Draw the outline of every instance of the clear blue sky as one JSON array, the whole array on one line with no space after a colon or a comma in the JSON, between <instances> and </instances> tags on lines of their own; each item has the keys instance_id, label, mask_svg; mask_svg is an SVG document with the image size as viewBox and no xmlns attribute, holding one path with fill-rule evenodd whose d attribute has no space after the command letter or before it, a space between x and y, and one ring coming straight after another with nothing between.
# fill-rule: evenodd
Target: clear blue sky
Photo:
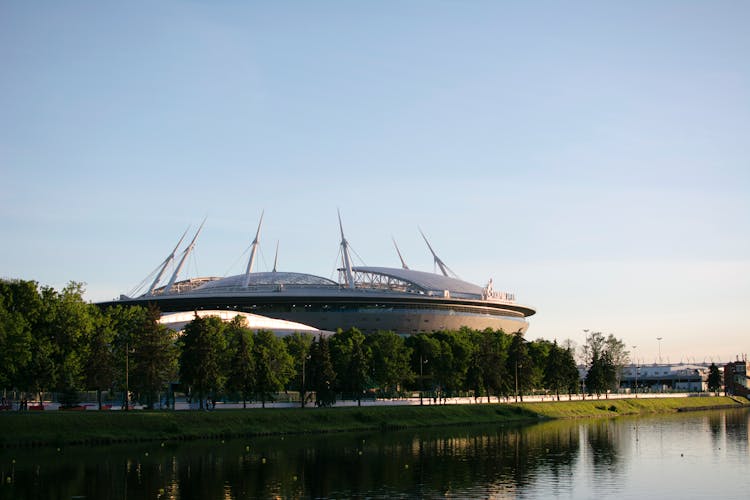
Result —
<instances>
[{"instance_id":1,"label":"clear blue sky","mask_svg":"<svg viewBox=\"0 0 750 500\"><path fill-rule=\"evenodd\" d=\"M482 285L493 276L496 288L515 292L519 302L537 307L528 336L582 342L584 327L612 334L637 347L637 358L652 363L657 355L659 335L664 360L727 359L750 349L750 91L750 2L680 1L618 2L243 2L239 1L123 2L0 2L0 277L31 279L60 288L69 280L87 282L87 298L96 301L127 293L163 259L187 226L209 216L189 269L191 276L241 273L261 209L266 211L260 271L271 268L275 243L280 239L280 269L332 276L338 249L336 209L341 208L348 239L367 265L398 266L390 238L394 235L412 269L433 270L432 261L416 229L421 226L444 261L463 278Z\"/></svg>"}]
</instances>

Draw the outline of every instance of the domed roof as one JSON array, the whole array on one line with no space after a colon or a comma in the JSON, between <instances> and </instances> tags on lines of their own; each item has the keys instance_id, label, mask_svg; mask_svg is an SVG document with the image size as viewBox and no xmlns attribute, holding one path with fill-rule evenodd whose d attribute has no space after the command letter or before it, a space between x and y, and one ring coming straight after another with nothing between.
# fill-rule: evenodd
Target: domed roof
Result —
<instances>
[{"instance_id":1,"label":"domed roof","mask_svg":"<svg viewBox=\"0 0 750 500\"><path fill-rule=\"evenodd\" d=\"M194 289L193 292L200 293L240 292L254 289L278 286L339 286L336 282L325 278L309 274L289 272L259 272L255 273L237 275L224 278L206 283Z\"/></svg>"}]
</instances>

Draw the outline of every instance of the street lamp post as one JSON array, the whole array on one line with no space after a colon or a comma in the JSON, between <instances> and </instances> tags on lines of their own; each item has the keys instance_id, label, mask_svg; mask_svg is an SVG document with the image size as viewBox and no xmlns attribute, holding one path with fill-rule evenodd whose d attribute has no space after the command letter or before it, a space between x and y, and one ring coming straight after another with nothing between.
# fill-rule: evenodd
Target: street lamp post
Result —
<instances>
[{"instance_id":1,"label":"street lamp post","mask_svg":"<svg viewBox=\"0 0 750 500\"><path fill-rule=\"evenodd\" d=\"M423 405L423 394L424 388L423 369L423 365L427 363L429 361L427 360L423 360L423 356L424 355L420 354L420 405Z\"/></svg>"},{"instance_id":2,"label":"street lamp post","mask_svg":"<svg viewBox=\"0 0 750 500\"><path fill-rule=\"evenodd\" d=\"M305 355L302 359L302 373L301 396L301 407L304 408L306 403L305 376L306 371L305 367L306 365L306 361L312 357L309 355Z\"/></svg>"},{"instance_id":3,"label":"street lamp post","mask_svg":"<svg viewBox=\"0 0 750 500\"><path fill-rule=\"evenodd\" d=\"M662 361L661 352L661 342L663 338L664 337L657 337L656 339L658 342L658 355L659 363L661 366Z\"/></svg>"},{"instance_id":4,"label":"street lamp post","mask_svg":"<svg viewBox=\"0 0 750 500\"><path fill-rule=\"evenodd\" d=\"M518 400L519 393L518 384L518 372L519 364L517 360L516 359L515 366L515 401L517 404Z\"/></svg>"},{"instance_id":5,"label":"street lamp post","mask_svg":"<svg viewBox=\"0 0 750 500\"><path fill-rule=\"evenodd\" d=\"M125 391L124 399L125 401L124 410L128 412L129 402L129 343L126 339L125 358Z\"/></svg>"}]
</instances>

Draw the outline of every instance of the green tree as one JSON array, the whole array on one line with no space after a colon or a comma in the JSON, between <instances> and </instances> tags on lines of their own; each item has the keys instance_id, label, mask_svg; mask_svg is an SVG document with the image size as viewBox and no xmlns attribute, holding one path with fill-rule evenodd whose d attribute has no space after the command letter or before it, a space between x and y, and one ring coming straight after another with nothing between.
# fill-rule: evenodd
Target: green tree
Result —
<instances>
[{"instance_id":1,"label":"green tree","mask_svg":"<svg viewBox=\"0 0 750 500\"><path fill-rule=\"evenodd\" d=\"M620 383L622 376L622 371L624 367L628 362L629 356L629 352L626 348L625 344L621 339L617 339L613 334L609 334L604 343L606 352L607 352L611 363L610 369L614 371L614 373L610 375L610 387L614 390L619 389Z\"/></svg>"},{"instance_id":2,"label":"green tree","mask_svg":"<svg viewBox=\"0 0 750 500\"><path fill-rule=\"evenodd\" d=\"M143 326L148 320L148 310L141 306L134 306L116 305L105 309L104 313L108 318L114 331L113 354L116 361L113 366L115 370L116 388L122 391L123 401L123 408L127 408L129 400L129 377L130 359L132 355L134 340Z\"/></svg>"},{"instance_id":3,"label":"green tree","mask_svg":"<svg viewBox=\"0 0 750 500\"><path fill-rule=\"evenodd\" d=\"M111 389L115 383L117 374L114 347L115 331L110 317L106 313L95 310L94 315L95 324L93 333L89 339L88 356L84 370L87 388L96 389L98 409L102 410L102 390Z\"/></svg>"},{"instance_id":4,"label":"green tree","mask_svg":"<svg viewBox=\"0 0 750 500\"><path fill-rule=\"evenodd\" d=\"M337 377L338 386L341 391L350 393L358 402L359 407L364 391L369 387L371 364L371 351L365 344L365 337L358 329L352 328L345 331L338 331L330 340L331 357Z\"/></svg>"},{"instance_id":5,"label":"green tree","mask_svg":"<svg viewBox=\"0 0 750 500\"><path fill-rule=\"evenodd\" d=\"M549 341L542 339L538 339L527 343L528 352L531 359L533 368L530 375L529 390L541 390L545 389L545 368L552 345Z\"/></svg>"},{"instance_id":6,"label":"green tree","mask_svg":"<svg viewBox=\"0 0 750 500\"><path fill-rule=\"evenodd\" d=\"M294 361L294 371L295 375L292 379L292 388L298 390L300 395L301 407L305 407L307 396L307 387L310 383L307 377L307 367L310 356L310 352L314 337L310 334L296 332L283 338L287 346L287 350Z\"/></svg>"},{"instance_id":7,"label":"green tree","mask_svg":"<svg viewBox=\"0 0 750 500\"><path fill-rule=\"evenodd\" d=\"M414 379L414 374L410 367L411 349L406 346L403 338L392 331L379 331L367 337L367 344L371 351L373 380L383 393L390 395L401 388L402 384L409 383Z\"/></svg>"},{"instance_id":8,"label":"green tree","mask_svg":"<svg viewBox=\"0 0 750 500\"><path fill-rule=\"evenodd\" d=\"M227 389L241 395L243 403L243 408L246 408L246 401L251 397L255 383L255 362L253 356L253 338L252 331L247 328L247 321L243 317L238 315L225 326L225 334L228 346L229 368L227 379Z\"/></svg>"},{"instance_id":9,"label":"green tree","mask_svg":"<svg viewBox=\"0 0 750 500\"><path fill-rule=\"evenodd\" d=\"M153 408L160 392L165 389L168 382L175 380L177 373L177 363L179 355L179 350L175 344L175 335L163 325L158 322L160 315L159 311L155 306L150 305L138 330L134 332L132 340L129 344L130 355L129 371L130 387L142 403L149 409Z\"/></svg>"},{"instance_id":10,"label":"green tree","mask_svg":"<svg viewBox=\"0 0 750 500\"><path fill-rule=\"evenodd\" d=\"M579 389L580 381L580 376L575 359L573 347L566 347L562 349L562 367L564 375L563 379L565 385L565 389L569 396L569 399L572 399L572 394L577 394Z\"/></svg>"},{"instance_id":11,"label":"green tree","mask_svg":"<svg viewBox=\"0 0 750 500\"><path fill-rule=\"evenodd\" d=\"M411 367L418 381L417 385L420 392L420 402L423 393L427 388L432 389L435 384L435 378L434 371L437 366L436 360L440 357L440 342L427 333L418 333L420 334L409 336L406 340L406 346L412 349Z\"/></svg>"},{"instance_id":12,"label":"green tree","mask_svg":"<svg viewBox=\"0 0 750 500\"><path fill-rule=\"evenodd\" d=\"M721 374L718 367L713 363L709 366L709 372L707 382L708 387L709 391L716 393L718 396L718 392L721 390L722 384L722 379Z\"/></svg>"},{"instance_id":13,"label":"green tree","mask_svg":"<svg viewBox=\"0 0 750 500\"><path fill-rule=\"evenodd\" d=\"M260 330L254 336L253 354L256 368L255 379L255 388L264 408L265 402L271 398L273 393L280 391L294 374L293 361L286 349L285 343L271 332Z\"/></svg>"},{"instance_id":14,"label":"green tree","mask_svg":"<svg viewBox=\"0 0 750 500\"><path fill-rule=\"evenodd\" d=\"M578 373L571 350L559 346L556 340L551 344L544 369L544 382L546 387L553 392L559 402L561 392L566 392L570 395L572 391L577 391Z\"/></svg>"},{"instance_id":15,"label":"green tree","mask_svg":"<svg viewBox=\"0 0 750 500\"><path fill-rule=\"evenodd\" d=\"M477 347L475 351L476 365L478 372L477 382L480 382L489 403L491 394L495 394L499 401L500 396L507 394L509 387L508 381L507 362L509 347L508 336L500 330L488 329L477 334L476 339Z\"/></svg>"},{"instance_id":16,"label":"green tree","mask_svg":"<svg viewBox=\"0 0 750 500\"><path fill-rule=\"evenodd\" d=\"M607 398L610 390L617 390L619 373L618 362L621 367L627 358L628 353L624 348L624 344L611 335L607 338L600 332L587 332L586 342L583 347L584 357L588 366L588 370L585 380L587 390L589 394L596 394L598 398L603 392Z\"/></svg>"},{"instance_id":17,"label":"green tree","mask_svg":"<svg viewBox=\"0 0 750 500\"><path fill-rule=\"evenodd\" d=\"M513 334L507 357L506 368L509 374L513 375L514 391L516 397L516 401L519 397L523 402L523 394L531 388L535 369L532 358L529 354L527 345L520 330Z\"/></svg>"},{"instance_id":18,"label":"green tree","mask_svg":"<svg viewBox=\"0 0 750 500\"><path fill-rule=\"evenodd\" d=\"M179 370L181 383L191 387L191 393L197 395L200 409L204 409L204 400L210 395L215 399L223 388L225 380L224 370L226 349L226 339L223 332L224 324L220 318L215 316L201 317L196 314L194 319L186 325L179 342L180 350L180 359Z\"/></svg>"},{"instance_id":19,"label":"green tree","mask_svg":"<svg viewBox=\"0 0 750 500\"><path fill-rule=\"evenodd\" d=\"M29 324L21 312L9 309L6 305L11 297L6 296L4 283L0 281L0 388L6 389L16 387L21 384L21 375L32 358L32 337Z\"/></svg>"},{"instance_id":20,"label":"green tree","mask_svg":"<svg viewBox=\"0 0 750 500\"><path fill-rule=\"evenodd\" d=\"M310 382L310 386L316 394L316 406L320 406L327 407L335 404L335 393L334 388L336 381L336 374L332 362L330 352L329 341L320 334L317 340L312 344L310 354L310 362L307 366Z\"/></svg>"},{"instance_id":21,"label":"green tree","mask_svg":"<svg viewBox=\"0 0 750 500\"><path fill-rule=\"evenodd\" d=\"M459 331L442 331L434 333L434 338L440 343L440 353L435 362L435 373L442 392L441 397L445 398L448 395L465 387L467 374L473 354L474 347L471 342L471 330L463 329Z\"/></svg>"}]
</instances>

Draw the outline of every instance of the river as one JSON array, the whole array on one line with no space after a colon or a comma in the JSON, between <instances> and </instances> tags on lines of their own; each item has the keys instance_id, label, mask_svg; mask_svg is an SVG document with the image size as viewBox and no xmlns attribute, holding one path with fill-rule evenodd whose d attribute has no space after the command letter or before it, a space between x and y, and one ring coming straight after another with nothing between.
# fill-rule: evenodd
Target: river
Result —
<instances>
[{"instance_id":1,"label":"river","mask_svg":"<svg viewBox=\"0 0 750 500\"><path fill-rule=\"evenodd\" d=\"M472 426L387 432L330 434L164 443L155 442L101 447L21 448L0 450L0 498L39 499L103 498L114 499L168 498L191 499L294 498L594 498L698 498L747 499L750 495L750 444L748 433L750 410L720 410L644 417L555 421L523 426Z\"/></svg>"}]
</instances>

